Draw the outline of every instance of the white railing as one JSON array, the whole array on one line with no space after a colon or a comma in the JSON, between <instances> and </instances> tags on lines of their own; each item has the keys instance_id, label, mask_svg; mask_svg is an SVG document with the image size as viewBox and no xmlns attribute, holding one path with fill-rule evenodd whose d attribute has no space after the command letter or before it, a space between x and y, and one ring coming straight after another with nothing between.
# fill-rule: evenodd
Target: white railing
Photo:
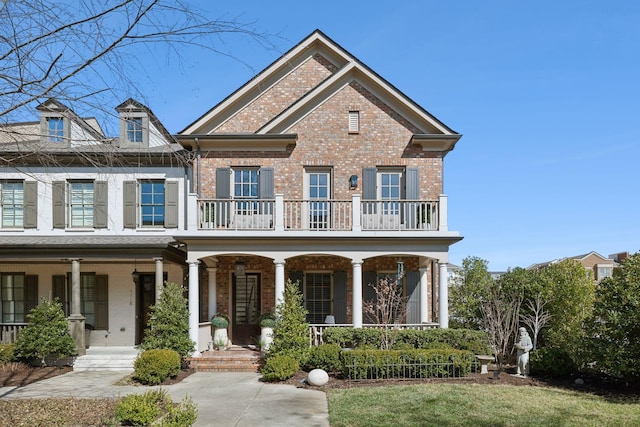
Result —
<instances>
[{"instance_id":1,"label":"white railing","mask_svg":"<svg viewBox=\"0 0 640 427\"><path fill-rule=\"evenodd\" d=\"M220 199L198 200L198 230L270 230L283 231L287 230L336 231L447 231L447 195L441 195L439 200L423 201L392 200L386 201L361 200L359 194L351 200L284 200L283 195L276 195L276 200L246 199L242 200Z\"/></svg>"},{"instance_id":2,"label":"white railing","mask_svg":"<svg viewBox=\"0 0 640 427\"><path fill-rule=\"evenodd\" d=\"M328 328L335 327L352 328L353 324L309 324L309 338L310 346L316 346L324 344L323 333ZM388 325L374 324L363 324L362 328L383 328L406 329L421 330L437 328L439 327L439 323L421 323L417 324L392 324Z\"/></svg>"},{"instance_id":3,"label":"white railing","mask_svg":"<svg viewBox=\"0 0 640 427\"><path fill-rule=\"evenodd\" d=\"M10 344L15 343L17 337L20 330L24 329L28 325L25 323L15 323L11 324L0 324L0 344Z\"/></svg>"},{"instance_id":4,"label":"white railing","mask_svg":"<svg viewBox=\"0 0 640 427\"><path fill-rule=\"evenodd\" d=\"M215 200L199 200L198 221L199 229L221 229L240 230L244 229L255 230L270 230L274 228L274 200L263 200L253 199L240 200L219 199Z\"/></svg>"},{"instance_id":5,"label":"white railing","mask_svg":"<svg viewBox=\"0 0 640 427\"><path fill-rule=\"evenodd\" d=\"M352 226L352 201L324 200L284 200L284 223L286 229L297 230L312 230L316 231L327 230L351 230Z\"/></svg>"}]
</instances>

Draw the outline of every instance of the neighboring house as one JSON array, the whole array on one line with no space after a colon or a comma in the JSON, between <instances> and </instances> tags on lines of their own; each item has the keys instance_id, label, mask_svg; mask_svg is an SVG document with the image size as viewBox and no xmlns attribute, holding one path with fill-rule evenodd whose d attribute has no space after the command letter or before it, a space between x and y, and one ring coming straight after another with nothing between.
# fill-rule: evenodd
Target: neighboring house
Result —
<instances>
[{"instance_id":1,"label":"neighboring house","mask_svg":"<svg viewBox=\"0 0 640 427\"><path fill-rule=\"evenodd\" d=\"M363 310L363 301L375 299L370 285L387 276L394 278L400 267L405 273L400 284L408 301L408 324L437 322L443 327L448 327L447 286L448 247L463 238L447 228L447 196L443 194L443 161L461 137L321 32L316 31L175 136L179 142L195 153L194 173L196 194L190 195L190 202L198 213L196 228L175 238L186 245L191 290L196 288L201 273L199 295L190 294L190 305L194 307L198 300L207 301L198 319L201 323L218 311L230 315L230 337L235 344L251 344L261 312L271 311L282 297L286 280L299 281L310 323L323 323L329 314L339 324L361 325L374 322ZM205 326L198 340L201 349L208 330ZM191 319L192 330L197 319Z\"/></svg>"},{"instance_id":2,"label":"neighboring house","mask_svg":"<svg viewBox=\"0 0 640 427\"><path fill-rule=\"evenodd\" d=\"M156 291L163 280L183 281L185 253L179 250L172 236L185 226L186 164L182 155L183 149L164 128L148 108L131 99L116 108L121 125L119 138L106 138L94 119L83 119L57 100L51 99L39 106L40 121L0 126L0 217L0 276L1 324L25 323L27 313L42 298L59 298L72 322L72 330L81 354L85 345L134 345L140 342L145 325L147 308L156 301Z\"/></svg>"},{"instance_id":3,"label":"neighboring house","mask_svg":"<svg viewBox=\"0 0 640 427\"><path fill-rule=\"evenodd\" d=\"M210 317L219 311L230 315L229 335L234 344L254 344L260 314L272 310L283 295L286 279L299 282L310 324L323 324L327 318L358 327L375 322L362 307L376 298L370 285L383 278L398 279L409 305L405 323L448 327L448 250L463 237L448 229L447 198L443 190L444 159L461 137L318 30L175 136L170 135L149 109L130 98L119 106L120 136L107 138L94 119L81 118L55 99L38 106L40 121L0 126L0 189L2 194L0 238L1 324L23 323L27 312L40 298L59 297L72 322L75 340L82 349L84 324L89 331L87 346L131 346L141 342L148 306L157 300L161 282L166 280L188 285L190 335L202 352L211 340Z\"/></svg>"},{"instance_id":4,"label":"neighboring house","mask_svg":"<svg viewBox=\"0 0 640 427\"><path fill-rule=\"evenodd\" d=\"M599 281L607 277L611 277L613 272L613 268L618 265L617 261L611 258L607 258L595 252L591 252L586 254L575 256L567 257L560 259L534 264L526 268L529 270L536 270L544 268L552 264L563 261L567 259L572 259L577 260L594 279L594 280Z\"/></svg>"}]
</instances>

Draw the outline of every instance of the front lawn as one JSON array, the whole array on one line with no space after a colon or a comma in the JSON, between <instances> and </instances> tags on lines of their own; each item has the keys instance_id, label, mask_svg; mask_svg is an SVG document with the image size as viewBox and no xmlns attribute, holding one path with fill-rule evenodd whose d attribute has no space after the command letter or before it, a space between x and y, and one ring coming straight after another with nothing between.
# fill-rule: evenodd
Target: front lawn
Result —
<instances>
[{"instance_id":1,"label":"front lawn","mask_svg":"<svg viewBox=\"0 0 640 427\"><path fill-rule=\"evenodd\" d=\"M559 426L609 426L640 425L640 399L609 399L599 396L555 388L470 384L423 384L400 386L362 387L328 390L329 418L331 427L352 426Z\"/></svg>"}]
</instances>

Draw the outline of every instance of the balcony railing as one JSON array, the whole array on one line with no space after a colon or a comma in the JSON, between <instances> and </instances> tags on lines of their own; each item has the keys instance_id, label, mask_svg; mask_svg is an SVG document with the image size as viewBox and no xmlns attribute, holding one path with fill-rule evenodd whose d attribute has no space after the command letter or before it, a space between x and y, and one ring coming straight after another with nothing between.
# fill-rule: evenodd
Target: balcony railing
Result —
<instances>
[{"instance_id":1,"label":"balcony railing","mask_svg":"<svg viewBox=\"0 0 640 427\"><path fill-rule=\"evenodd\" d=\"M274 200L250 199L197 199L198 220L197 228L201 230L237 230L352 231L448 231L446 219L447 196L442 194L438 200L395 200L381 201L361 200L360 195L354 195L353 200L286 200L278 194Z\"/></svg>"}]
</instances>

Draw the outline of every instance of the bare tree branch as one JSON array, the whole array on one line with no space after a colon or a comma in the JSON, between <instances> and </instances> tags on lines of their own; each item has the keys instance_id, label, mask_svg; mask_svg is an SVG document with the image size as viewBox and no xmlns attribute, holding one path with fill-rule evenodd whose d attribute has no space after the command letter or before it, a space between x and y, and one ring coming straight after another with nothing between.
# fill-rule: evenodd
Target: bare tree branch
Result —
<instances>
[{"instance_id":1,"label":"bare tree branch","mask_svg":"<svg viewBox=\"0 0 640 427\"><path fill-rule=\"evenodd\" d=\"M530 313L521 316L521 320L533 331L533 349L537 349L537 340L540 330L549 323L552 317L550 313L545 308L546 302L543 298L541 293L538 293L534 300L527 300L527 308L529 309Z\"/></svg>"}]
</instances>

